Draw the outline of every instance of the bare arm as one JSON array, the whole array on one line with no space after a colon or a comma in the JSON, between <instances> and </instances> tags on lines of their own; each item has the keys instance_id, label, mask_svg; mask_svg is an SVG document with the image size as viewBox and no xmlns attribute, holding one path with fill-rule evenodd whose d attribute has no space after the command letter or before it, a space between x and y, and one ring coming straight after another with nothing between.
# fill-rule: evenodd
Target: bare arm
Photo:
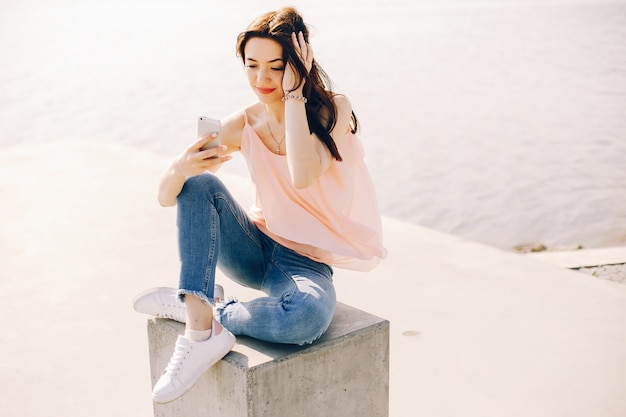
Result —
<instances>
[{"instance_id":1,"label":"bare arm","mask_svg":"<svg viewBox=\"0 0 626 417\"><path fill-rule=\"evenodd\" d=\"M333 161L333 157L325 146L316 135L309 133L307 117L304 103L294 100L287 100L285 104L285 112L286 134L288 164L293 184L297 188L305 188L313 184L328 168ZM338 147L346 132L350 129L350 122L352 110L349 100L343 96L336 96L335 101L337 108L337 113L336 123L331 135Z\"/></svg>"},{"instance_id":2,"label":"bare arm","mask_svg":"<svg viewBox=\"0 0 626 417\"><path fill-rule=\"evenodd\" d=\"M307 114L305 108L306 104L299 100L289 99L285 103L285 121L287 152L288 165L293 185L297 188L305 188L311 185L328 169L333 159L329 151L316 135L309 133ZM350 128L350 122L352 110L349 100L343 96L335 96L334 100L337 108L336 122L331 135L337 146ZM294 46L306 68L310 71L313 63L313 51L310 45L305 42L303 35L299 32L298 36L292 35ZM287 91L294 83L294 71L289 64L283 77L283 89ZM302 96L302 86L290 94Z\"/></svg>"}]
</instances>

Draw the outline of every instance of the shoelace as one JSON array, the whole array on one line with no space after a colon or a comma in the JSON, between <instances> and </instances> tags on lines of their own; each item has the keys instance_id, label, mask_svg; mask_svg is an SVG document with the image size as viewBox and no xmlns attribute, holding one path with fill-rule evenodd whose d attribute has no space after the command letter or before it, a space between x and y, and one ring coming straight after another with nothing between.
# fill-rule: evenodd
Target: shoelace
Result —
<instances>
[{"instance_id":1,"label":"shoelace","mask_svg":"<svg viewBox=\"0 0 626 417\"><path fill-rule=\"evenodd\" d=\"M184 305L182 304L174 304L162 303L159 313L159 317L172 319L175 320L185 316Z\"/></svg>"},{"instance_id":2,"label":"shoelace","mask_svg":"<svg viewBox=\"0 0 626 417\"><path fill-rule=\"evenodd\" d=\"M180 372L183 363L185 359L189 354L193 346L188 344L187 346L176 343L175 350L165 370L165 373L170 373L174 377Z\"/></svg>"}]
</instances>

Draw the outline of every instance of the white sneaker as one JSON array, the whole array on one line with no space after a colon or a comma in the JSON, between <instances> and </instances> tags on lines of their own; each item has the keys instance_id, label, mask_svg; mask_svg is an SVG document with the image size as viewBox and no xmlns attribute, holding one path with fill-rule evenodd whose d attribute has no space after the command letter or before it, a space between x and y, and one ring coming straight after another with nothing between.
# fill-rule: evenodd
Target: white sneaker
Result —
<instances>
[{"instance_id":1,"label":"white sneaker","mask_svg":"<svg viewBox=\"0 0 626 417\"><path fill-rule=\"evenodd\" d=\"M155 402L162 403L173 401L188 391L209 368L215 364L231 350L235 343L235 336L213 319L212 325L213 333L207 341L193 342L182 336L178 336L174 352L165 370L153 389L152 397Z\"/></svg>"},{"instance_id":2,"label":"white sneaker","mask_svg":"<svg viewBox=\"0 0 626 417\"><path fill-rule=\"evenodd\" d=\"M137 295L133 301L133 308L138 312L161 318L167 318L184 323L186 322L186 308L184 304L178 300L177 293L177 289L164 287L160 287L147 290Z\"/></svg>"},{"instance_id":3,"label":"white sneaker","mask_svg":"<svg viewBox=\"0 0 626 417\"><path fill-rule=\"evenodd\" d=\"M137 295L133 301L133 307L135 311L161 318L168 318L182 323L186 323L186 309L185 304L180 302L177 295L177 288L159 287L147 290ZM224 291L221 285L215 283L214 292L214 299L222 301L224 298Z\"/></svg>"}]
</instances>

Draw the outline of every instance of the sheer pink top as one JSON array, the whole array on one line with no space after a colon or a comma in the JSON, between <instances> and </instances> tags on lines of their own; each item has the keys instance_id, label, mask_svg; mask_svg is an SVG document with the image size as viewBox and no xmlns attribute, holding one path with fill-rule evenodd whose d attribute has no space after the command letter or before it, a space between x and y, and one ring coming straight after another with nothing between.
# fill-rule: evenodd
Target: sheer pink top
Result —
<instances>
[{"instance_id":1,"label":"sheer pink top","mask_svg":"<svg viewBox=\"0 0 626 417\"><path fill-rule=\"evenodd\" d=\"M304 189L297 189L292 185L286 157L270 152L246 119L241 142L241 151L245 158L256 190L256 201L250 212L251 218L262 231L278 243L314 260L342 268L364 271L374 268L382 258L387 257L382 242L381 218L374 189L363 159L364 153L358 137L348 131L339 148L343 161L334 161L325 173L312 185Z\"/></svg>"}]
</instances>

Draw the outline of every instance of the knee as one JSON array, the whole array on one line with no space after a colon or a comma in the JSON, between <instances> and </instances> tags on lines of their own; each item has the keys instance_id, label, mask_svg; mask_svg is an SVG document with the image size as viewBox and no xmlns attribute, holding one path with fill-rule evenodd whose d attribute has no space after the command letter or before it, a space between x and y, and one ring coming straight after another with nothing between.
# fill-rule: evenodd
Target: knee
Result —
<instances>
[{"instance_id":1,"label":"knee","mask_svg":"<svg viewBox=\"0 0 626 417\"><path fill-rule=\"evenodd\" d=\"M210 173L207 173L187 178L180 193L177 198L179 203L183 202L189 199L197 198L201 196L210 196L225 189L224 185L218 177Z\"/></svg>"},{"instance_id":2,"label":"knee","mask_svg":"<svg viewBox=\"0 0 626 417\"><path fill-rule=\"evenodd\" d=\"M328 328L334 315L335 307L335 301L321 298L307 297L296 302L290 303L284 306L285 310L285 320L282 337L286 343L302 345L311 344L322 336Z\"/></svg>"}]
</instances>

